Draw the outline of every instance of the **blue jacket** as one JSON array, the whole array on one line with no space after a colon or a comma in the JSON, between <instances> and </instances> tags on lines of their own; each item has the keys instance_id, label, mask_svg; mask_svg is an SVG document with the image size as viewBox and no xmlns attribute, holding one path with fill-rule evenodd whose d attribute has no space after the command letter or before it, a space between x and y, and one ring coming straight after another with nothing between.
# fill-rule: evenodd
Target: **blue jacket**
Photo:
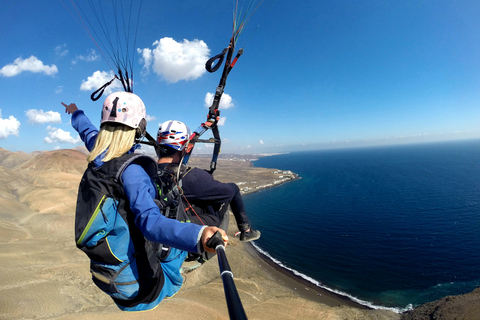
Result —
<instances>
[{"instance_id":1,"label":"blue jacket","mask_svg":"<svg viewBox=\"0 0 480 320\"><path fill-rule=\"evenodd\" d=\"M156 196L157 190L152 180L140 165L134 164L130 164L125 170L121 177L125 193L130 205L130 207L135 216L135 224L141 231L148 240L160 243L190 252L196 252L201 253L203 249L200 240L203 230L206 227L190 223L182 223L176 220L166 218L160 211L154 200ZM93 148L96 140L98 129L92 124L82 110L78 110L72 114L71 124L79 134L86 147L90 152ZM94 159L94 166L102 166L104 154L103 154ZM133 152L139 145L135 145L129 152Z\"/></svg>"}]
</instances>

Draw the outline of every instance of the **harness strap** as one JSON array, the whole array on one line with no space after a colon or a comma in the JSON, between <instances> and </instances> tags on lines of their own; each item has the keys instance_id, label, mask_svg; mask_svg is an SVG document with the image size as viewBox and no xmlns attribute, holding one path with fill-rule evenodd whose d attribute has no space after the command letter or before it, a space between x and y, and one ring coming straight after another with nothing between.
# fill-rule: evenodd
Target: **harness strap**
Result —
<instances>
[{"instance_id":1,"label":"harness strap","mask_svg":"<svg viewBox=\"0 0 480 320\"><path fill-rule=\"evenodd\" d=\"M194 131L190 138L190 143L187 147L185 156L182 164L187 164L196 142L212 142L209 140L199 140L199 137L209 129L212 129L214 147L209 172L211 175L216 169L217 162L221 147L221 139L218 127L217 125L220 118L219 104L225 88L227 78L231 70L235 65L238 60L243 53L243 49L240 49L232 62L232 58L235 48L235 40L232 36L229 46L226 48L219 54L209 59L206 63L205 67L208 72L214 72L218 70L226 55L226 60L220 81L217 87L213 102L209 109L209 113L207 117L207 121L201 124L201 126Z\"/></svg>"},{"instance_id":2,"label":"harness strap","mask_svg":"<svg viewBox=\"0 0 480 320\"><path fill-rule=\"evenodd\" d=\"M91 100L96 101L103 95L105 89L116 79L118 79L119 78L115 75L113 79L106 83L94 92L91 95Z\"/></svg>"},{"instance_id":3,"label":"harness strap","mask_svg":"<svg viewBox=\"0 0 480 320\"><path fill-rule=\"evenodd\" d=\"M228 50L228 48L225 48L221 53L209 59L206 63L205 67L208 72L212 73L218 70L222 64L226 54ZM217 59L218 60L220 60L214 65L213 65Z\"/></svg>"}]
</instances>

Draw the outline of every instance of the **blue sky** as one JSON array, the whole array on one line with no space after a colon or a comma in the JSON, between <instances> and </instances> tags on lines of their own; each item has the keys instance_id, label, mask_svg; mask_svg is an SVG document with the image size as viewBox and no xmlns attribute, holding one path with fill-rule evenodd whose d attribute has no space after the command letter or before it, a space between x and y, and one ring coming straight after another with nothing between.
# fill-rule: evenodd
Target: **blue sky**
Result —
<instances>
[{"instance_id":1,"label":"blue sky","mask_svg":"<svg viewBox=\"0 0 480 320\"><path fill-rule=\"evenodd\" d=\"M239 38L237 48L244 46L245 52L229 76L226 86L221 128L223 153L258 153L475 138L480 138L480 1L435 1L380 1L264 0ZM90 94L109 77L110 65L82 26L70 0L16 0L0 2L0 35L0 147L13 151L53 150L81 145L60 102L75 102L97 125L103 98L96 102L90 101ZM206 97L215 91L221 71L211 74L203 71L205 60L226 48L231 35L233 1L221 0L200 1L196 0L174 1L144 0L137 35L134 61L134 90L145 102L149 119L147 130L155 136L159 123L172 119L181 120L195 130L207 117ZM209 152L207 145L197 145L196 152Z\"/></svg>"}]
</instances>

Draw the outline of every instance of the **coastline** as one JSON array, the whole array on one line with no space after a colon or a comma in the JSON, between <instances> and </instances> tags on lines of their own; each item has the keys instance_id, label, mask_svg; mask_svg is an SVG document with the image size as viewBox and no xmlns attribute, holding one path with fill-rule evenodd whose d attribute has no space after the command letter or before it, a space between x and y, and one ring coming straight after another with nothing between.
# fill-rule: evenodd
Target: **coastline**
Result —
<instances>
[{"instance_id":1,"label":"coastline","mask_svg":"<svg viewBox=\"0 0 480 320\"><path fill-rule=\"evenodd\" d=\"M242 195L251 194L266 189L279 186L285 183L301 179L299 175L289 170L281 170L273 168L254 167L251 160L238 160L218 159L218 167L214 174L215 179L224 183L236 183L240 189ZM192 167L203 168L208 168L209 164L206 158L191 158L189 163Z\"/></svg>"},{"instance_id":2,"label":"coastline","mask_svg":"<svg viewBox=\"0 0 480 320\"><path fill-rule=\"evenodd\" d=\"M362 310L375 310L375 309L357 302L346 296L338 294L318 286L276 263L269 257L258 250L250 243L245 243L245 251L255 259L259 261L263 266L266 272L273 276L281 284L302 298L313 302L323 304L332 307L336 307L345 306ZM250 167L259 170L269 170L275 175L284 175L272 182L261 184L247 190L241 190L242 195L252 194L267 189L280 186L286 183L302 179L299 175L289 170L283 170L272 168L255 167L253 163L257 159L246 161ZM231 223L234 219L232 214L231 216L229 230L236 230L236 225ZM218 179L222 180L223 176Z\"/></svg>"},{"instance_id":3,"label":"coastline","mask_svg":"<svg viewBox=\"0 0 480 320\"><path fill-rule=\"evenodd\" d=\"M276 279L277 283L292 291L295 294L304 299L332 307L346 306L362 310L374 310L374 309L356 302L345 296L337 294L328 290L317 286L311 282L299 276L277 264L270 258L259 251L250 243L245 243L244 247L247 254L259 262L264 271ZM288 170L282 170L271 168L255 167L252 160L245 161L250 169L269 172L269 180L258 183L253 187L241 190L242 195L246 195L267 189L280 186L286 183L301 179L300 175ZM224 172L224 167L218 171L219 175L217 179L223 182L227 182L234 177ZM235 236L230 230L238 230L233 216L230 212L229 237ZM242 184L242 181L233 181L238 184Z\"/></svg>"},{"instance_id":4,"label":"coastline","mask_svg":"<svg viewBox=\"0 0 480 320\"><path fill-rule=\"evenodd\" d=\"M273 184L269 184L264 186L260 186L254 189L248 190L242 190L241 188L241 195L245 195L261 191L267 189L280 186L286 183L291 182L302 179L299 175L291 172L289 175L289 178L279 180L275 180Z\"/></svg>"},{"instance_id":5,"label":"coastline","mask_svg":"<svg viewBox=\"0 0 480 320\"><path fill-rule=\"evenodd\" d=\"M339 307L344 306L364 310L373 310L373 309L358 303L344 296L336 294L325 289L321 288L310 282L296 275L292 272L280 266L271 260L271 259L260 252L251 244L247 243L244 247L246 252L261 263L267 273L276 279L278 284L283 286L296 294L300 297L313 302L323 304L332 307Z\"/></svg>"}]
</instances>

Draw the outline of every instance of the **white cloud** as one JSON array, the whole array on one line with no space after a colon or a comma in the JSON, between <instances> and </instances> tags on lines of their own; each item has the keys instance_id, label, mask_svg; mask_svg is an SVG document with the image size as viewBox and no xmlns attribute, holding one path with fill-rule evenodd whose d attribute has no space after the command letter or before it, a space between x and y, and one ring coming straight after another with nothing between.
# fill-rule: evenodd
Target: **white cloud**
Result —
<instances>
[{"instance_id":1,"label":"white cloud","mask_svg":"<svg viewBox=\"0 0 480 320\"><path fill-rule=\"evenodd\" d=\"M45 112L42 110L29 109L25 113L29 120L29 122L37 124L50 123L61 123L61 117L59 112L49 111Z\"/></svg>"},{"instance_id":2,"label":"white cloud","mask_svg":"<svg viewBox=\"0 0 480 320\"><path fill-rule=\"evenodd\" d=\"M225 93L223 93L219 104L219 109L226 109L230 108L234 106L232 97L229 95ZM214 99L214 94L209 92L205 95L205 98L204 100L205 106L209 108L212 104Z\"/></svg>"},{"instance_id":3,"label":"white cloud","mask_svg":"<svg viewBox=\"0 0 480 320\"><path fill-rule=\"evenodd\" d=\"M71 137L70 132L67 132L61 129L49 126L47 128L48 132L48 136L44 138L44 142L47 143L76 143L81 142L80 136L75 139Z\"/></svg>"},{"instance_id":4,"label":"white cloud","mask_svg":"<svg viewBox=\"0 0 480 320\"><path fill-rule=\"evenodd\" d=\"M68 53L69 52L67 48L67 44L64 43L64 44L59 45L54 49L56 54L61 57L63 57L67 55Z\"/></svg>"},{"instance_id":5,"label":"white cloud","mask_svg":"<svg viewBox=\"0 0 480 320\"><path fill-rule=\"evenodd\" d=\"M153 43L154 49L146 48L137 50L142 56L142 61L144 64L144 70L147 74L151 68L153 72L163 77L167 82L174 83L183 80L193 80L198 78L205 73L205 64L209 57L210 50L204 41L196 39L192 41L184 39L183 42L176 42L173 38L165 37Z\"/></svg>"},{"instance_id":6,"label":"white cloud","mask_svg":"<svg viewBox=\"0 0 480 320\"><path fill-rule=\"evenodd\" d=\"M144 62L143 63L145 72L148 73L150 68L152 64L153 56L152 50L148 48L141 49L139 48L138 47L137 52L142 55L142 56L140 63ZM155 41L154 45L156 43Z\"/></svg>"},{"instance_id":7,"label":"white cloud","mask_svg":"<svg viewBox=\"0 0 480 320\"><path fill-rule=\"evenodd\" d=\"M55 65L48 66L43 64L44 63L33 55L26 59L19 58L15 59L13 63L5 66L0 70L0 75L7 77L15 76L25 71L36 73L43 73L47 75L54 75L59 71Z\"/></svg>"},{"instance_id":8,"label":"white cloud","mask_svg":"<svg viewBox=\"0 0 480 320\"><path fill-rule=\"evenodd\" d=\"M87 55L77 55L73 61L72 59L72 64L76 64L79 61L87 61L85 62L99 61L100 59L100 55L98 55L94 49L90 49L87 53Z\"/></svg>"},{"instance_id":9,"label":"white cloud","mask_svg":"<svg viewBox=\"0 0 480 320\"><path fill-rule=\"evenodd\" d=\"M63 93L63 86L59 86L55 89L55 93L57 94L59 94Z\"/></svg>"},{"instance_id":10,"label":"white cloud","mask_svg":"<svg viewBox=\"0 0 480 320\"><path fill-rule=\"evenodd\" d=\"M113 79L115 75L112 71L108 72L104 71L95 71L92 75L88 77L86 81L82 81L80 89L86 91L92 90L96 90L103 86L106 83ZM106 88L104 94L109 94L119 90L117 89L123 89L122 85L121 85L120 81L115 80Z\"/></svg>"},{"instance_id":11,"label":"white cloud","mask_svg":"<svg viewBox=\"0 0 480 320\"><path fill-rule=\"evenodd\" d=\"M224 126L226 121L226 117L220 117L220 118L217 124L219 126Z\"/></svg>"},{"instance_id":12,"label":"white cloud","mask_svg":"<svg viewBox=\"0 0 480 320\"><path fill-rule=\"evenodd\" d=\"M21 124L20 123L16 118L11 115L10 115L8 119L3 119L1 113L1 108L0 111L0 139L4 139L10 135L14 135L18 136L19 134L19 128Z\"/></svg>"},{"instance_id":13,"label":"white cloud","mask_svg":"<svg viewBox=\"0 0 480 320\"><path fill-rule=\"evenodd\" d=\"M155 116L151 116L147 114L146 119L147 123L148 122L156 120L156 117Z\"/></svg>"},{"instance_id":14,"label":"white cloud","mask_svg":"<svg viewBox=\"0 0 480 320\"><path fill-rule=\"evenodd\" d=\"M265 143L263 142L265 141L261 140L258 142L262 145Z\"/></svg>"}]
</instances>

